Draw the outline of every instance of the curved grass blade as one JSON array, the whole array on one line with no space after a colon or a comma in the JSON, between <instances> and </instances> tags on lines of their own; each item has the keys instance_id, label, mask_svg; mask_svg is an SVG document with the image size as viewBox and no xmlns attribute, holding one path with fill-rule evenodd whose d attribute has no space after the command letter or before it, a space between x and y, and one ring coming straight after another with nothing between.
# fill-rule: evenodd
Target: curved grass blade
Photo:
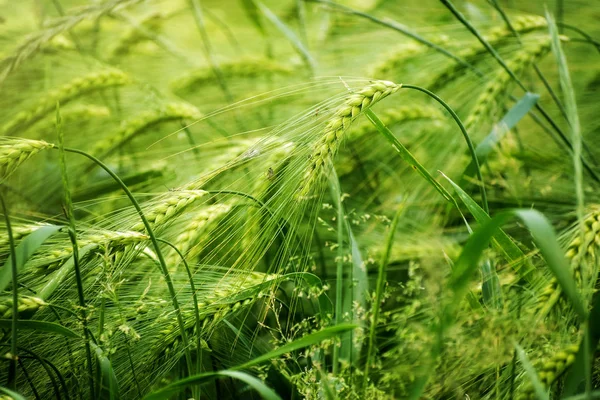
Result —
<instances>
[{"instance_id":1,"label":"curved grass blade","mask_svg":"<svg viewBox=\"0 0 600 400\"><path fill-rule=\"evenodd\" d=\"M100 373L100 380L98 383L98 388L99 394L98 398L103 399L117 400L120 399L119 392L118 382L110 361L106 356L101 348L92 342L89 342L93 350L99 365Z\"/></svg>"},{"instance_id":2,"label":"curved grass blade","mask_svg":"<svg viewBox=\"0 0 600 400\"><path fill-rule=\"evenodd\" d=\"M13 391L3 387L0 387L0 392L5 394L9 396L14 400L27 400L23 396Z\"/></svg>"},{"instance_id":3,"label":"curved grass blade","mask_svg":"<svg viewBox=\"0 0 600 400\"><path fill-rule=\"evenodd\" d=\"M321 342L328 339L349 331L355 329L357 326L353 324L342 324L326 328L318 332L307 335L271 351L245 363L230 369L230 371L235 371L252 367L281 356L281 355L295 351ZM172 383L145 396L143 400L162 400L179 392L189 386L198 384L213 380L218 376L219 372L209 372L188 377Z\"/></svg>"},{"instance_id":4,"label":"curved grass blade","mask_svg":"<svg viewBox=\"0 0 600 400\"><path fill-rule=\"evenodd\" d=\"M34 231L22 240L20 244L15 249L17 264L17 271L20 271L30 258L48 238L60 230L63 226L53 225L46 226L43 226ZM4 266L0 271L0 291L4 291L11 281L11 272L10 265L12 262L12 257L10 254Z\"/></svg>"},{"instance_id":5,"label":"curved grass blade","mask_svg":"<svg viewBox=\"0 0 600 400\"><path fill-rule=\"evenodd\" d=\"M281 397L275 392L271 389L263 382L257 378L247 373L240 371L230 371L226 370L226 371L217 372L216 374L220 376L225 376L240 380L246 383L259 393L263 399L268 400L281 400Z\"/></svg>"},{"instance_id":6,"label":"curved grass blade","mask_svg":"<svg viewBox=\"0 0 600 400\"><path fill-rule=\"evenodd\" d=\"M19 329L25 329L45 332L54 333L67 337L74 338L80 338L80 335L79 335L70 329L56 323L46 321L28 320L18 320L18 325ZM5 319L0 319L0 328L5 329L11 329L11 320Z\"/></svg>"},{"instance_id":7,"label":"curved grass blade","mask_svg":"<svg viewBox=\"0 0 600 400\"><path fill-rule=\"evenodd\" d=\"M583 222L584 206L583 177L582 169L583 167L581 158L582 154L582 143L581 128L578 113L575 94L570 75L567 61L561 46L557 28L551 15L546 10L546 17L552 41L551 42L552 49L555 56L558 67L560 85L564 96L566 111L571 132L571 139L573 154L575 192L577 201L577 216L581 224Z\"/></svg>"},{"instance_id":8,"label":"curved grass blade","mask_svg":"<svg viewBox=\"0 0 600 400\"><path fill-rule=\"evenodd\" d=\"M503 254L507 260L511 262L511 266L520 277L526 280L530 283L533 283L533 268L526 262L524 253L502 229L494 234L492 241L493 246ZM445 174L441 173L449 182L455 190L458 196L479 224L489 221L491 218L463 189L449 178Z\"/></svg>"},{"instance_id":9,"label":"curved grass blade","mask_svg":"<svg viewBox=\"0 0 600 400\"><path fill-rule=\"evenodd\" d=\"M299 54L310 69L312 71L314 71L316 64L311 54L301 41L292 30L267 7L264 4L257 0L252 0L256 6L269 21L275 25L280 32L284 35Z\"/></svg>"}]
</instances>

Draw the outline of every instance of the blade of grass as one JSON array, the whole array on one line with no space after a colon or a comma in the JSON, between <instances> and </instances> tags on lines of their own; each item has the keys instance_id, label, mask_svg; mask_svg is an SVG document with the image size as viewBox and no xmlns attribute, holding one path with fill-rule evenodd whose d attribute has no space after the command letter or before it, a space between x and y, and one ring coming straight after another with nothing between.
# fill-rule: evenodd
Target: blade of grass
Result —
<instances>
[{"instance_id":1,"label":"blade of grass","mask_svg":"<svg viewBox=\"0 0 600 400\"><path fill-rule=\"evenodd\" d=\"M6 388L0 386L0 392L1 392L9 396L14 400L27 400L23 396L13 391Z\"/></svg>"},{"instance_id":2,"label":"blade of grass","mask_svg":"<svg viewBox=\"0 0 600 400\"><path fill-rule=\"evenodd\" d=\"M268 387L265 383L253 376L247 373L240 371L231 371L227 370L216 373L217 375L230 377L242 381L250 386L260 394L263 399L268 400L281 400L281 397L274 391Z\"/></svg>"},{"instance_id":3,"label":"blade of grass","mask_svg":"<svg viewBox=\"0 0 600 400\"><path fill-rule=\"evenodd\" d=\"M93 347L95 355L99 365L100 375L100 379L98 383L98 388L99 398L103 399L116 400L120 399L119 392L119 388L116 376L110 361L106 356L101 348L92 342L91 345Z\"/></svg>"},{"instance_id":4,"label":"blade of grass","mask_svg":"<svg viewBox=\"0 0 600 400\"><path fill-rule=\"evenodd\" d=\"M475 152L480 163L482 164L486 162L487 158L496 146L509 131L514 128L523 117L528 114L531 109L537 102L540 96L533 93L527 92L506 114L499 123L495 124L488 136L477 146ZM476 166L472 160L462 175L471 176L476 173Z\"/></svg>"},{"instance_id":5,"label":"blade of grass","mask_svg":"<svg viewBox=\"0 0 600 400\"><path fill-rule=\"evenodd\" d=\"M316 65L314 59L308 50L302 42L290 28L267 7L264 4L257 0L253 0L256 6L269 21L283 34L298 53L309 68L311 72L314 72Z\"/></svg>"},{"instance_id":6,"label":"blade of grass","mask_svg":"<svg viewBox=\"0 0 600 400\"><path fill-rule=\"evenodd\" d=\"M55 333L66 337L75 338L80 338L80 336L76 333L70 329L56 323L46 321L26 320L19 320L18 323L19 329L24 329L40 331L44 332ZM0 328L5 329L11 329L11 320L5 319L0 319Z\"/></svg>"},{"instance_id":7,"label":"blade of grass","mask_svg":"<svg viewBox=\"0 0 600 400\"><path fill-rule=\"evenodd\" d=\"M571 131L571 141L573 148L573 158L574 172L575 190L577 202L577 215L581 225L583 221L584 203L582 164L581 160L582 152L582 143L581 130L576 101L574 89L572 83L566 58L562 49L556 25L551 15L546 11L546 17L552 41L552 49L555 56L558 67L560 85L564 96L566 110Z\"/></svg>"},{"instance_id":8,"label":"blade of grass","mask_svg":"<svg viewBox=\"0 0 600 400\"><path fill-rule=\"evenodd\" d=\"M334 317L336 325L342 324L344 312L349 310L344 310L344 270L343 266L344 252L344 225L345 216L342 201L342 196L337 175L333 167L330 178L330 185L331 195L336 205L337 214L336 218L337 226L337 244L336 269L336 290L335 313ZM344 353L348 354L348 338L342 336L342 341L341 346L334 346L333 351L333 372L334 376L338 374L339 370L339 361L340 353ZM345 303L350 305L350 314L352 311L352 299L346 299Z\"/></svg>"},{"instance_id":9,"label":"blade of grass","mask_svg":"<svg viewBox=\"0 0 600 400\"><path fill-rule=\"evenodd\" d=\"M496 249L501 251L505 258L511 262L511 266L520 277L530 283L534 283L533 268L526 262L524 253L502 229L499 229L492 239L492 243ZM479 224L489 221L491 218L463 189L449 178L445 174L441 173L450 183L455 190L458 196Z\"/></svg>"}]
</instances>

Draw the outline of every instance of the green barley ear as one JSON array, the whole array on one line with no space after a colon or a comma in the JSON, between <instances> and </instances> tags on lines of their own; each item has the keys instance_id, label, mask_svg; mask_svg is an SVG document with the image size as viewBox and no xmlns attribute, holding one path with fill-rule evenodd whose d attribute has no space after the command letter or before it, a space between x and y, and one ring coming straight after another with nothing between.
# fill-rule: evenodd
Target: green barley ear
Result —
<instances>
[{"instance_id":1,"label":"green barley ear","mask_svg":"<svg viewBox=\"0 0 600 400\"><path fill-rule=\"evenodd\" d=\"M582 287L584 282L589 282L593 271L583 269L585 265L592 265L597 258L597 251L600 247L600 210L595 210L586 217L583 224L583 235L579 232L569 243L565 255L569 262L574 277L579 286ZM536 307L541 316L545 316L557 303L561 295L560 289L558 283L553 277L538 296Z\"/></svg>"},{"instance_id":2,"label":"green barley ear","mask_svg":"<svg viewBox=\"0 0 600 400\"><path fill-rule=\"evenodd\" d=\"M347 97L342 105L338 107L333 116L326 124L323 134L314 147L313 151L309 158L311 164L304 176L298 191L299 198L306 197L312 189L312 186L318 181L323 168L336 154L341 140L344 134L354 120L364 112L379 101L396 92L402 87L402 84L398 84L388 81L374 81L359 91Z\"/></svg>"},{"instance_id":3,"label":"green barley ear","mask_svg":"<svg viewBox=\"0 0 600 400\"><path fill-rule=\"evenodd\" d=\"M164 226L171 219L183 212L188 206L197 200L205 196L208 192L201 190L175 190L158 199L154 204L144 211L147 219L152 229L157 230ZM140 221L132 227L133 230L140 231L144 231L144 226Z\"/></svg>"},{"instance_id":4,"label":"green barley ear","mask_svg":"<svg viewBox=\"0 0 600 400\"><path fill-rule=\"evenodd\" d=\"M198 120L203 116L198 109L190 104L182 102L176 102L163 105L158 109L144 112L139 115L124 122L119 130L114 134L98 142L90 153L101 156L105 156L113 151L120 146L128 142L146 130L163 122L169 121L188 120Z\"/></svg>"},{"instance_id":5,"label":"green barley ear","mask_svg":"<svg viewBox=\"0 0 600 400\"><path fill-rule=\"evenodd\" d=\"M8 177L23 163L34 155L43 150L55 147L54 145L44 141L23 139L16 139L2 138L0 141L0 181L4 180Z\"/></svg>"},{"instance_id":6,"label":"green barley ear","mask_svg":"<svg viewBox=\"0 0 600 400\"><path fill-rule=\"evenodd\" d=\"M73 100L85 94L107 88L126 85L132 82L131 78L123 72L115 69L92 73L82 77L77 78L62 86L45 94L27 110L21 111L11 120L2 127L1 131L5 135L10 135L28 127L42 118L52 111L57 103L64 105Z\"/></svg>"},{"instance_id":7,"label":"green barley ear","mask_svg":"<svg viewBox=\"0 0 600 400\"><path fill-rule=\"evenodd\" d=\"M539 381L548 389L563 375L574 362L579 349L578 343L573 345L570 345L559 351L541 365L537 370ZM526 400L535 399L535 393L532 385L526 385L523 391L523 398Z\"/></svg>"}]
</instances>

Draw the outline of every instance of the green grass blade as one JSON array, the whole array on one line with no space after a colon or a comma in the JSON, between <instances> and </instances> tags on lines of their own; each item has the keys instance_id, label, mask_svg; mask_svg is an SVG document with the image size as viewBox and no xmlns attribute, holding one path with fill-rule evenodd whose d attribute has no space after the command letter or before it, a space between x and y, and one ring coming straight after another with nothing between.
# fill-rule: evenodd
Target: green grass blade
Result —
<instances>
[{"instance_id":1,"label":"green grass blade","mask_svg":"<svg viewBox=\"0 0 600 400\"><path fill-rule=\"evenodd\" d=\"M290 28L266 6L258 0L252 0L262 13L288 40L304 61L311 71L314 71L316 64L314 59L308 50L302 42Z\"/></svg>"},{"instance_id":2,"label":"green grass blade","mask_svg":"<svg viewBox=\"0 0 600 400\"><path fill-rule=\"evenodd\" d=\"M516 350L519 359L524 368L529 379L534 388L538 400L549 400L548 394L539 380L534 368L529 361L529 360L522 347L515 343L514 346Z\"/></svg>"},{"instance_id":3,"label":"green grass blade","mask_svg":"<svg viewBox=\"0 0 600 400\"><path fill-rule=\"evenodd\" d=\"M575 191L577 203L577 213L580 223L583 223L584 206L583 175L582 171L583 167L581 158L582 152L582 142L581 129L577 107L575 93L572 83L566 58L561 46L560 40L557 28L551 15L546 11L546 16L550 33L552 49L555 56L558 67L560 85L564 96L566 111L571 131L572 155L573 159Z\"/></svg>"},{"instance_id":4,"label":"green grass blade","mask_svg":"<svg viewBox=\"0 0 600 400\"><path fill-rule=\"evenodd\" d=\"M281 398L276 392L271 389L263 382L257 378L247 373L240 371L229 371L227 370L216 373L220 376L225 376L240 380L246 383L259 393L263 399L268 400L281 400Z\"/></svg>"},{"instance_id":5,"label":"green grass blade","mask_svg":"<svg viewBox=\"0 0 600 400\"><path fill-rule=\"evenodd\" d=\"M493 246L504 255L507 260L511 262L511 265L520 276L529 282L533 284L533 269L525 260L525 256L521 250L505 232L500 229L494 236L492 240ZM455 190L458 196L479 224L489 221L491 218L462 188L442 173L443 176L448 180Z\"/></svg>"},{"instance_id":6,"label":"green grass blade","mask_svg":"<svg viewBox=\"0 0 600 400\"><path fill-rule=\"evenodd\" d=\"M19 329L23 329L34 330L44 332L55 333L66 337L75 338L80 338L80 335L79 335L70 329L56 323L46 321L26 320L19 320L18 323ZM11 329L11 320L5 319L0 319L0 328L5 329Z\"/></svg>"},{"instance_id":7,"label":"green grass blade","mask_svg":"<svg viewBox=\"0 0 600 400\"><path fill-rule=\"evenodd\" d=\"M43 226L34 231L22 240L20 244L15 248L17 264L17 271L23 270L22 269L29 259L47 239L60 230L63 226L53 225ZM10 254L9 257L0 271L0 291L4 291L8 286L11 281L11 270L10 266L12 262L12 258Z\"/></svg>"},{"instance_id":8,"label":"green grass blade","mask_svg":"<svg viewBox=\"0 0 600 400\"><path fill-rule=\"evenodd\" d=\"M5 394L9 396L14 400L26 400L26 398L19 394L13 391L3 387L0 387L0 392Z\"/></svg>"},{"instance_id":9,"label":"green grass blade","mask_svg":"<svg viewBox=\"0 0 600 400\"><path fill-rule=\"evenodd\" d=\"M101 348L92 342L90 342L99 365L100 373L100 381L98 382L99 388L99 398L102 399L116 400L120 399L118 382L110 361L106 356Z\"/></svg>"},{"instance_id":10,"label":"green grass blade","mask_svg":"<svg viewBox=\"0 0 600 400\"><path fill-rule=\"evenodd\" d=\"M411 166L447 200L456 205L456 202L448 191L438 182L433 177L415 158L396 138L394 135L370 109L367 109L364 113L377 129L392 145L396 151L400 154L401 158Z\"/></svg>"},{"instance_id":11,"label":"green grass blade","mask_svg":"<svg viewBox=\"0 0 600 400\"><path fill-rule=\"evenodd\" d=\"M507 133L516 126L519 121L530 112L537 102L540 96L537 94L527 92L506 114L499 123L495 124L488 136L476 147L476 154L480 164L484 164L488 156ZM463 174L467 176L473 176L476 172L475 164L472 160Z\"/></svg>"}]
</instances>

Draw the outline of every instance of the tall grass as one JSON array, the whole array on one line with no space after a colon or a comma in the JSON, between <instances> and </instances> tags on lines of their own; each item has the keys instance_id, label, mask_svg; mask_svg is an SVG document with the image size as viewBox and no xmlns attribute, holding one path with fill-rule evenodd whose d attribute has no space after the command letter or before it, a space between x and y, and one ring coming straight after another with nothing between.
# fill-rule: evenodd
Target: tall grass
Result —
<instances>
[{"instance_id":1,"label":"tall grass","mask_svg":"<svg viewBox=\"0 0 600 400\"><path fill-rule=\"evenodd\" d=\"M555 17L539 2L310 1L114 0L89 4L80 0L1 3L0 128L4 136L0 141L0 326L5 368L0 369L0 399L218 399L241 398L292 399L593 399L600 391L598 347L600 219L597 97L600 35L594 2L557 3Z\"/></svg>"}]
</instances>

